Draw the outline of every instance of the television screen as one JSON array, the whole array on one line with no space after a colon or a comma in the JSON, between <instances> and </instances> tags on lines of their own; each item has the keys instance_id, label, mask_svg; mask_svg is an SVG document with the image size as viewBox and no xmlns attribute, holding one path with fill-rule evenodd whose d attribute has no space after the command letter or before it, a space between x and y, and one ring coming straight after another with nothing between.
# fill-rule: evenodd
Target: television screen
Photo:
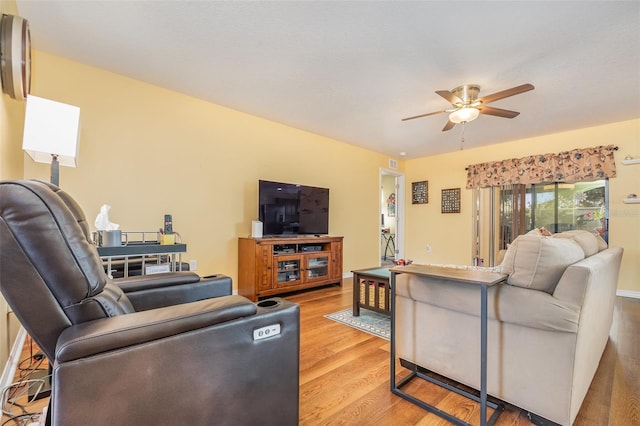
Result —
<instances>
[{"instance_id":1,"label":"television screen","mask_svg":"<svg viewBox=\"0 0 640 426\"><path fill-rule=\"evenodd\" d=\"M263 224L263 235L267 236L298 235L311 235L328 234L329 210L329 189L301 185L259 180L259 219Z\"/></svg>"}]
</instances>

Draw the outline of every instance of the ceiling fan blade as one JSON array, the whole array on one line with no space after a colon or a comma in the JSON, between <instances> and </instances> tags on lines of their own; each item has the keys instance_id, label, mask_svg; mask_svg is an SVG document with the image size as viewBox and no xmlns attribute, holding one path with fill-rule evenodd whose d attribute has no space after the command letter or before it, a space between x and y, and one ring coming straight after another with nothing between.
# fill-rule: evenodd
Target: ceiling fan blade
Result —
<instances>
[{"instance_id":1,"label":"ceiling fan blade","mask_svg":"<svg viewBox=\"0 0 640 426\"><path fill-rule=\"evenodd\" d=\"M486 106L482 106L478 108L481 114L490 115L506 118L513 118L519 115L521 113L514 111L508 110L492 107Z\"/></svg>"},{"instance_id":2,"label":"ceiling fan blade","mask_svg":"<svg viewBox=\"0 0 640 426\"><path fill-rule=\"evenodd\" d=\"M401 121L405 121L424 117L438 114L448 112L444 110L441 111L439 111L423 114L419 115L405 118L401 119Z\"/></svg>"},{"instance_id":3,"label":"ceiling fan blade","mask_svg":"<svg viewBox=\"0 0 640 426\"><path fill-rule=\"evenodd\" d=\"M439 95L445 99L453 105L460 104L464 104L464 101L449 91L445 90L439 90L435 92L435 93Z\"/></svg>"},{"instance_id":4,"label":"ceiling fan blade","mask_svg":"<svg viewBox=\"0 0 640 426\"><path fill-rule=\"evenodd\" d=\"M442 130L443 132L446 131L451 130L455 125L455 123L449 120L445 126Z\"/></svg>"},{"instance_id":5,"label":"ceiling fan blade","mask_svg":"<svg viewBox=\"0 0 640 426\"><path fill-rule=\"evenodd\" d=\"M492 102L508 97L512 96L529 91L534 89L534 86L530 84L524 84L519 86L518 86L498 92L485 96L479 99L485 105Z\"/></svg>"}]
</instances>

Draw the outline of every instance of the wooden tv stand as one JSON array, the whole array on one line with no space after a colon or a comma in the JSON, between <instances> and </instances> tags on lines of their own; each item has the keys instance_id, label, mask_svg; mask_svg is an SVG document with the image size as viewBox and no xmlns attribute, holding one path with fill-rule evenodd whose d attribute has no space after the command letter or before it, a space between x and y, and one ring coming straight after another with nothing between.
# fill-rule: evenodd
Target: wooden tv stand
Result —
<instances>
[{"instance_id":1,"label":"wooden tv stand","mask_svg":"<svg viewBox=\"0 0 640 426\"><path fill-rule=\"evenodd\" d=\"M269 297L288 292L332 284L342 285L342 271L343 237L302 237L282 238L239 238L238 249L238 293L255 302L260 298Z\"/></svg>"}]
</instances>

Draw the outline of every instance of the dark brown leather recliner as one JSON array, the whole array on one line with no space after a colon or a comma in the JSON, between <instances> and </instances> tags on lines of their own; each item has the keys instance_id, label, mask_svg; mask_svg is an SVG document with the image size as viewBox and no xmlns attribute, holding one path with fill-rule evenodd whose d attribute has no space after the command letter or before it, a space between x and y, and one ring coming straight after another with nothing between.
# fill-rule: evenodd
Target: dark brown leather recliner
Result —
<instances>
[{"instance_id":1,"label":"dark brown leather recliner","mask_svg":"<svg viewBox=\"0 0 640 426\"><path fill-rule=\"evenodd\" d=\"M167 297L154 296L154 301L165 300L165 306L144 310L136 309L123 291L106 276L96 249L89 239L89 230L82 211L74 200L56 186L36 181L0 181L0 289L22 325L35 340L53 365L52 393L49 411L51 423L55 425L292 425L298 423L299 379L299 306L277 298L255 304L238 295L199 300L203 296L196 291L193 302L186 293L166 284Z\"/></svg>"}]
</instances>

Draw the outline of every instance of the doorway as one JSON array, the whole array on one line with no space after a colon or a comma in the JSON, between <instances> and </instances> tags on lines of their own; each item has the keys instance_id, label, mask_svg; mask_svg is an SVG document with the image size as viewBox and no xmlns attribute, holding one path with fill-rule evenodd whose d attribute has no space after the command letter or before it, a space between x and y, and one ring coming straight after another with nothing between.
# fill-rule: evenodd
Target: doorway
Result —
<instances>
[{"instance_id":1,"label":"doorway","mask_svg":"<svg viewBox=\"0 0 640 426\"><path fill-rule=\"evenodd\" d=\"M379 260L381 266L388 266L393 265L393 260L403 258L404 220L404 175L396 171L385 169L380 169L380 215L378 234L379 232Z\"/></svg>"}]
</instances>

